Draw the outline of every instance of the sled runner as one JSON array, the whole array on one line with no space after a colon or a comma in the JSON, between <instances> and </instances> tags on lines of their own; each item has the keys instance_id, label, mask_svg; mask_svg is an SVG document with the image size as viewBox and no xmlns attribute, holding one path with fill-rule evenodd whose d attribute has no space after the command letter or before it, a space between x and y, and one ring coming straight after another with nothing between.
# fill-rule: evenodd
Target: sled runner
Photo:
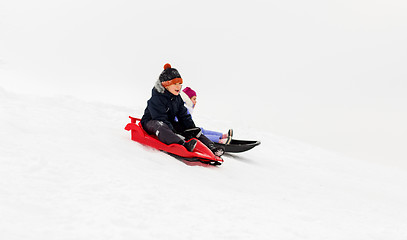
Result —
<instances>
[{"instance_id":1,"label":"sled runner","mask_svg":"<svg viewBox=\"0 0 407 240\"><path fill-rule=\"evenodd\" d=\"M225 153L238 153L246 151L251 149L255 147L256 146L260 145L261 142L260 141L256 141L242 140L232 139L230 143L228 144L215 143L216 146L223 147L225 148Z\"/></svg>"},{"instance_id":2,"label":"sled runner","mask_svg":"<svg viewBox=\"0 0 407 240\"><path fill-rule=\"evenodd\" d=\"M140 122L141 119L135 118L129 116L131 123L126 124L125 130L131 131L131 139L142 144L165 152L179 159L188 161L189 162L199 162L212 165L220 165L223 163L223 159L219 157L214 155L210 149L206 147L203 143L196 139L197 140L197 144L193 152L189 152L184 146L177 144L173 144L167 145L157 139L156 135L150 135L144 131ZM192 163L187 165L193 165Z\"/></svg>"}]
</instances>

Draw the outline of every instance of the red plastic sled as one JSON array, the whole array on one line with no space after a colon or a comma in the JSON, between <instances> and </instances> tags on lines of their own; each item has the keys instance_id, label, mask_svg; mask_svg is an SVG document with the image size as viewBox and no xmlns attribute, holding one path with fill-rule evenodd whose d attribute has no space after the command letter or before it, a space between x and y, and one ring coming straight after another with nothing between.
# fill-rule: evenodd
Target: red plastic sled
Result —
<instances>
[{"instance_id":1,"label":"red plastic sled","mask_svg":"<svg viewBox=\"0 0 407 240\"><path fill-rule=\"evenodd\" d=\"M219 165L223 163L223 159L219 157L214 155L210 149L206 147L203 143L198 140L195 148L193 152L189 152L186 148L181 145L177 144L173 144L167 145L157 139L156 135L150 135L144 131L140 123L140 119L129 116L131 123L126 124L125 130L131 131L131 139L142 144L165 152L177 158L191 162L201 162L206 164L215 165Z\"/></svg>"}]
</instances>

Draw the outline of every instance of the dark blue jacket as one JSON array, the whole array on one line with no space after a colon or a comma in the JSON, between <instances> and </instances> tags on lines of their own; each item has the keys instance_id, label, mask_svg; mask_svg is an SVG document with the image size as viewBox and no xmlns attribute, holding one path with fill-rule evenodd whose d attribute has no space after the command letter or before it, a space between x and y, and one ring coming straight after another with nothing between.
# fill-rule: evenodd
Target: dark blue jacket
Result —
<instances>
[{"instance_id":1,"label":"dark blue jacket","mask_svg":"<svg viewBox=\"0 0 407 240\"><path fill-rule=\"evenodd\" d=\"M191 116L184 105L184 102L180 95L174 95L165 89L163 92L158 92L155 86L152 91L152 97L148 100L146 110L145 108L144 114L141 120L141 123L144 128L145 124L146 123L151 120L158 120L166 123L173 131L177 131L176 130L173 125L178 125L177 130L180 131L179 128L183 130L196 127L194 123ZM176 122L175 117L177 116L178 122Z\"/></svg>"}]
</instances>

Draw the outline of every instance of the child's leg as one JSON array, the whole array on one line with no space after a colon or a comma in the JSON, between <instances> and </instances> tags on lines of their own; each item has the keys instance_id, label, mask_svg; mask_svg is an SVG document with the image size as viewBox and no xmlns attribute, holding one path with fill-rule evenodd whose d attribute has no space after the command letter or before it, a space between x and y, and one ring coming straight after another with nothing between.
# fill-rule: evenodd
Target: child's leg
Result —
<instances>
[{"instance_id":1,"label":"child's leg","mask_svg":"<svg viewBox=\"0 0 407 240\"><path fill-rule=\"evenodd\" d=\"M224 151L224 148L222 147L216 147L214 143L208 138L203 134L201 134L201 135L198 139L210 149L216 156L220 156L223 155Z\"/></svg>"},{"instance_id":2,"label":"child's leg","mask_svg":"<svg viewBox=\"0 0 407 240\"><path fill-rule=\"evenodd\" d=\"M154 135L156 135L160 141L168 145L173 143L182 144L184 143L184 141L180 136L176 134L169 128L167 124L166 124L161 121L155 120L151 120L145 124L145 129L147 133Z\"/></svg>"},{"instance_id":3,"label":"child's leg","mask_svg":"<svg viewBox=\"0 0 407 240\"><path fill-rule=\"evenodd\" d=\"M221 139L223 135L222 133L209 130L208 130L201 128L202 129L202 133L212 141L214 142L218 142L219 140L220 139Z\"/></svg>"},{"instance_id":4,"label":"child's leg","mask_svg":"<svg viewBox=\"0 0 407 240\"><path fill-rule=\"evenodd\" d=\"M212 135L204 134L205 136L213 142L214 142L218 143L220 139L218 135Z\"/></svg>"}]
</instances>

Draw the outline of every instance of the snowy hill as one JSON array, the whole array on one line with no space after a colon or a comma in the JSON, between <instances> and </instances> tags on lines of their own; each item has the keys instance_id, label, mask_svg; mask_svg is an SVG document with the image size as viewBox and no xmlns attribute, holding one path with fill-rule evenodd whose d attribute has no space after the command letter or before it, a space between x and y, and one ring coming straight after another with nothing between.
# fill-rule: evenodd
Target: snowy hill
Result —
<instances>
[{"instance_id":1,"label":"snowy hill","mask_svg":"<svg viewBox=\"0 0 407 240\"><path fill-rule=\"evenodd\" d=\"M144 106L134 109L84 101L69 97L43 97L27 95L17 95L0 89L0 238L9 240L48 239L252 239L407 239L407 192L407 176L405 171L385 166L342 157L315 147L265 132L254 132L263 145L245 153L224 156L225 163L219 167L205 167L189 166L169 156L131 141L129 133L123 129L128 120L127 116L141 111ZM235 130L241 137L254 131L244 126L235 126ZM196 122L214 126L218 123L214 120L197 118Z\"/></svg>"},{"instance_id":2,"label":"snowy hill","mask_svg":"<svg viewBox=\"0 0 407 240\"><path fill-rule=\"evenodd\" d=\"M0 86L12 92L46 95L68 95L88 100L120 105L145 102L149 95L152 84L167 61L179 70L186 85L198 91L199 114L206 115L213 114L214 104L229 101L233 104L222 104L223 110L216 112L216 118L245 122L240 116L240 109L245 109L253 125L261 125L276 134L299 140L356 158L407 168L407 153L404 149L407 144L407 72L405 68L407 64L407 1L400 0L286 1L223 1L213 0L202 2L183 0L172 1L84 0L56 1L52 0L1 0L0 5Z\"/></svg>"}]
</instances>

